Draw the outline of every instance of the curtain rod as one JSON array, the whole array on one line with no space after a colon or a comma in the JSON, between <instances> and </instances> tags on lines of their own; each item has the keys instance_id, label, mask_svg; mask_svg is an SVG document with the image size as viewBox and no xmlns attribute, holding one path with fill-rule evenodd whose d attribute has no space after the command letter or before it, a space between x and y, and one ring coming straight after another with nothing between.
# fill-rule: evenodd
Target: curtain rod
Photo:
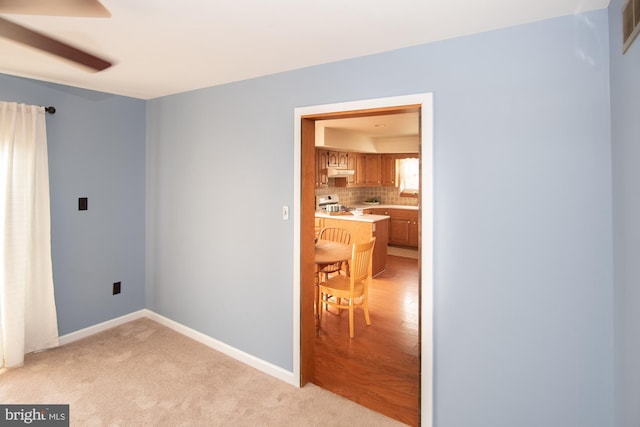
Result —
<instances>
[{"instance_id":1,"label":"curtain rod","mask_svg":"<svg viewBox=\"0 0 640 427\"><path fill-rule=\"evenodd\" d=\"M51 114L55 114L56 110L55 107L51 106L47 106L49 107L43 107L47 113Z\"/></svg>"}]
</instances>

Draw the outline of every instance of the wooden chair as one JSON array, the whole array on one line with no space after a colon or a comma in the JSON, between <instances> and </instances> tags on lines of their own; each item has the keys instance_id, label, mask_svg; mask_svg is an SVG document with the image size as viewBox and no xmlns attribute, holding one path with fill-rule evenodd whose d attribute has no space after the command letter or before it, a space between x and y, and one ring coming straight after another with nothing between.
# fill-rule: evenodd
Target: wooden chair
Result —
<instances>
[{"instance_id":1,"label":"wooden chair","mask_svg":"<svg viewBox=\"0 0 640 427\"><path fill-rule=\"evenodd\" d=\"M315 217L317 218L314 218L314 235L316 240L318 239L320 231L322 230L323 226L323 219L319 218Z\"/></svg>"},{"instance_id":2,"label":"wooden chair","mask_svg":"<svg viewBox=\"0 0 640 427\"><path fill-rule=\"evenodd\" d=\"M319 318L322 319L322 310L323 306L331 306L340 309L349 309L349 329L350 337L354 338L354 310L355 306L362 306L364 311L365 320L367 325L371 324L368 308L368 289L372 274L372 255L375 243L375 236L367 243L353 245L352 254L350 262L350 276L337 275L319 284L318 294L319 306ZM332 301L331 297L335 297Z\"/></svg>"},{"instance_id":3,"label":"wooden chair","mask_svg":"<svg viewBox=\"0 0 640 427\"><path fill-rule=\"evenodd\" d=\"M341 228L335 227L324 227L319 233L319 240L326 240L343 243L349 245L351 237L350 233L346 230ZM338 272L338 273L342 270L343 264L342 262L322 266L319 271L320 274L325 280L329 278L329 274Z\"/></svg>"}]
</instances>

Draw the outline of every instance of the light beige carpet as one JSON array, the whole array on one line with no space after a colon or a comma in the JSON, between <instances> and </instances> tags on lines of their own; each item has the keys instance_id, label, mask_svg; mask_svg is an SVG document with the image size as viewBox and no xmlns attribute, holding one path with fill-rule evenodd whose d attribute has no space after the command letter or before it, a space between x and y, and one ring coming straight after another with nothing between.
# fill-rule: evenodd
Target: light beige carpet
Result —
<instances>
[{"instance_id":1,"label":"light beige carpet","mask_svg":"<svg viewBox=\"0 0 640 427\"><path fill-rule=\"evenodd\" d=\"M146 318L137 320L58 348L27 356L23 367L0 371L0 404L70 404L70 426L397 426L402 424L311 384L300 389L273 378Z\"/></svg>"}]
</instances>

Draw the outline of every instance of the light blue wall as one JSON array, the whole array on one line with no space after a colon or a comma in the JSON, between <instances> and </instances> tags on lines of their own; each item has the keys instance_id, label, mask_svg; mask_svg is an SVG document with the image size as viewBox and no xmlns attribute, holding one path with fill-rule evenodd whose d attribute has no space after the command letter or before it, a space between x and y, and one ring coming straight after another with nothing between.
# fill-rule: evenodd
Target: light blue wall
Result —
<instances>
[{"instance_id":1,"label":"light blue wall","mask_svg":"<svg viewBox=\"0 0 640 427\"><path fill-rule=\"evenodd\" d=\"M285 369L292 369L293 223L280 220L281 205L293 205L293 112L295 107L433 91L435 102L435 421L439 427L478 426L611 426L613 414L613 278L611 133L614 141L616 358L619 425L625 427L638 424L639 349L637 343L638 271L632 259L638 244L635 158L640 154L633 143L638 127L625 110L638 111L637 86L631 79L638 69L638 46L622 58L617 49L619 0L611 5L611 72L612 112L609 97L609 39L607 11L593 12L206 89L146 102L123 97L0 75L0 99L56 106L59 112L47 119L50 160L53 258L60 331L64 334L146 307ZM148 144L146 287L145 291L145 121ZM89 212L77 212L77 197L89 196ZM123 295L111 297L111 282L123 281Z\"/></svg>"},{"instance_id":2,"label":"light blue wall","mask_svg":"<svg viewBox=\"0 0 640 427\"><path fill-rule=\"evenodd\" d=\"M145 134L145 102L140 100L4 75L0 75L0 100L57 107L56 115L47 115L51 210L53 276L60 334L66 334L144 308ZM88 211L78 212L78 197L88 197ZM115 296L110 295L114 281L122 281L122 294Z\"/></svg>"},{"instance_id":3,"label":"light blue wall","mask_svg":"<svg viewBox=\"0 0 640 427\"><path fill-rule=\"evenodd\" d=\"M636 427L640 425L640 202L640 40L639 38L623 56L621 21L622 0L613 0L610 5L611 83L613 165L614 258L615 342L615 375L616 427Z\"/></svg>"},{"instance_id":4,"label":"light blue wall","mask_svg":"<svg viewBox=\"0 0 640 427\"><path fill-rule=\"evenodd\" d=\"M292 339L293 223L280 220L282 204L293 205L293 113L295 107L433 91L435 97L435 422L439 427L611 426L613 421L613 275L608 14L602 11L552 20L165 97L148 102L147 306L163 315L288 370L292 369Z\"/></svg>"}]
</instances>

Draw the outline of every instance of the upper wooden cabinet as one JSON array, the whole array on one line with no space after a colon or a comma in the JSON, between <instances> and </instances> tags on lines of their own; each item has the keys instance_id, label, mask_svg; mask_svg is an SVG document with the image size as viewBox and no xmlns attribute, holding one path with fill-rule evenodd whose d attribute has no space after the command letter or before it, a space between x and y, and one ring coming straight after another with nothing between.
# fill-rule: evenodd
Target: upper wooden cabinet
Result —
<instances>
[{"instance_id":1,"label":"upper wooden cabinet","mask_svg":"<svg viewBox=\"0 0 640 427\"><path fill-rule=\"evenodd\" d=\"M365 158L363 154L358 153L354 153L356 166L355 171L355 180L354 185L360 186L364 185L365 179L365 169L366 171L365 162Z\"/></svg>"},{"instance_id":2,"label":"upper wooden cabinet","mask_svg":"<svg viewBox=\"0 0 640 427\"><path fill-rule=\"evenodd\" d=\"M346 177L346 186L397 186L396 174L396 160L399 159L418 156L415 154L393 154L362 153L346 152L323 149L316 149L316 188L329 186L329 180L327 174L327 168L331 167L355 170L355 175Z\"/></svg>"},{"instance_id":3,"label":"upper wooden cabinet","mask_svg":"<svg viewBox=\"0 0 640 427\"><path fill-rule=\"evenodd\" d=\"M327 151L327 167L339 167L339 152L335 151Z\"/></svg>"},{"instance_id":4,"label":"upper wooden cabinet","mask_svg":"<svg viewBox=\"0 0 640 427\"><path fill-rule=\"evenodd\" d=\"M338 168L347 168L348 170L348 157L350 153L346 152L338 152Z\"/></svg>"},{"instance_id":5,"label":"upper wooden cabinet","mask_svg":"<svg viewBox=\"0 0 640 427\"><path fill-rule=\"evenodd\" d=\"M381 184L384 186L396 186L396 154L381 154Z\"/></svg>"},{"instance_id":6,"label":"upper wooden cabinet","mask_svg":"<svg viewBox=\"0 0 640 427\"><path fill-rule=\"evenodd\" d=\"M324 149L316 149L316 188L326 187L329 185L329 181L327 172L327 168L331 167L344 169L349 168L349 155L354 154L352 153L330 150ZM355 177L346 178L352 181L351 185L354 185Z\"/></svg>"},{"instance_id":7,"label":"upper wooden cabinet","mask_svg":"<svg viewBox=\"0 0 640 427\"><path fill-rule=\"evenodd\" d=\"M358 163L357 165L358 153L346 153L347 163L346 169L350 169L355 171L355 174L347 177L347 186L359 186L358 177Z\"/></svg>"},{"instance_id":8,"label":"upper wooden cabinet","mask_svg":"<svg viewBox=\"0 0 640 427\"><path fill-rule=\"evenodd\" d=\"M328 185L328 181L327 168L329 164L329 150L316 149L316 188L327 187Z\"/></svg>"},{"instance_id":9,"label":"upper wooden cabinet","mask_svg":"<svg viewBox=\"0 0 640 427\"><path fill-rule=\"evenodd\" d=\"M362 163L364 170L363 183L362 181L362 185L377 186L381 185L382 181L381 174L381 154L362 154Z\"/></svg>"},{"instance_id":10,"label":"upper wooden cabinet","mask_svg":"<svg viewBox=\"0 0 640 427\"><path fill-rule=\"evenodd\" d=\"M347 166L347 161L348 153L339 151L327 150L317 150L320 151L326 151L327 155L327 162L325 167L346 168Z\"/></svg>"}]
</instances>

